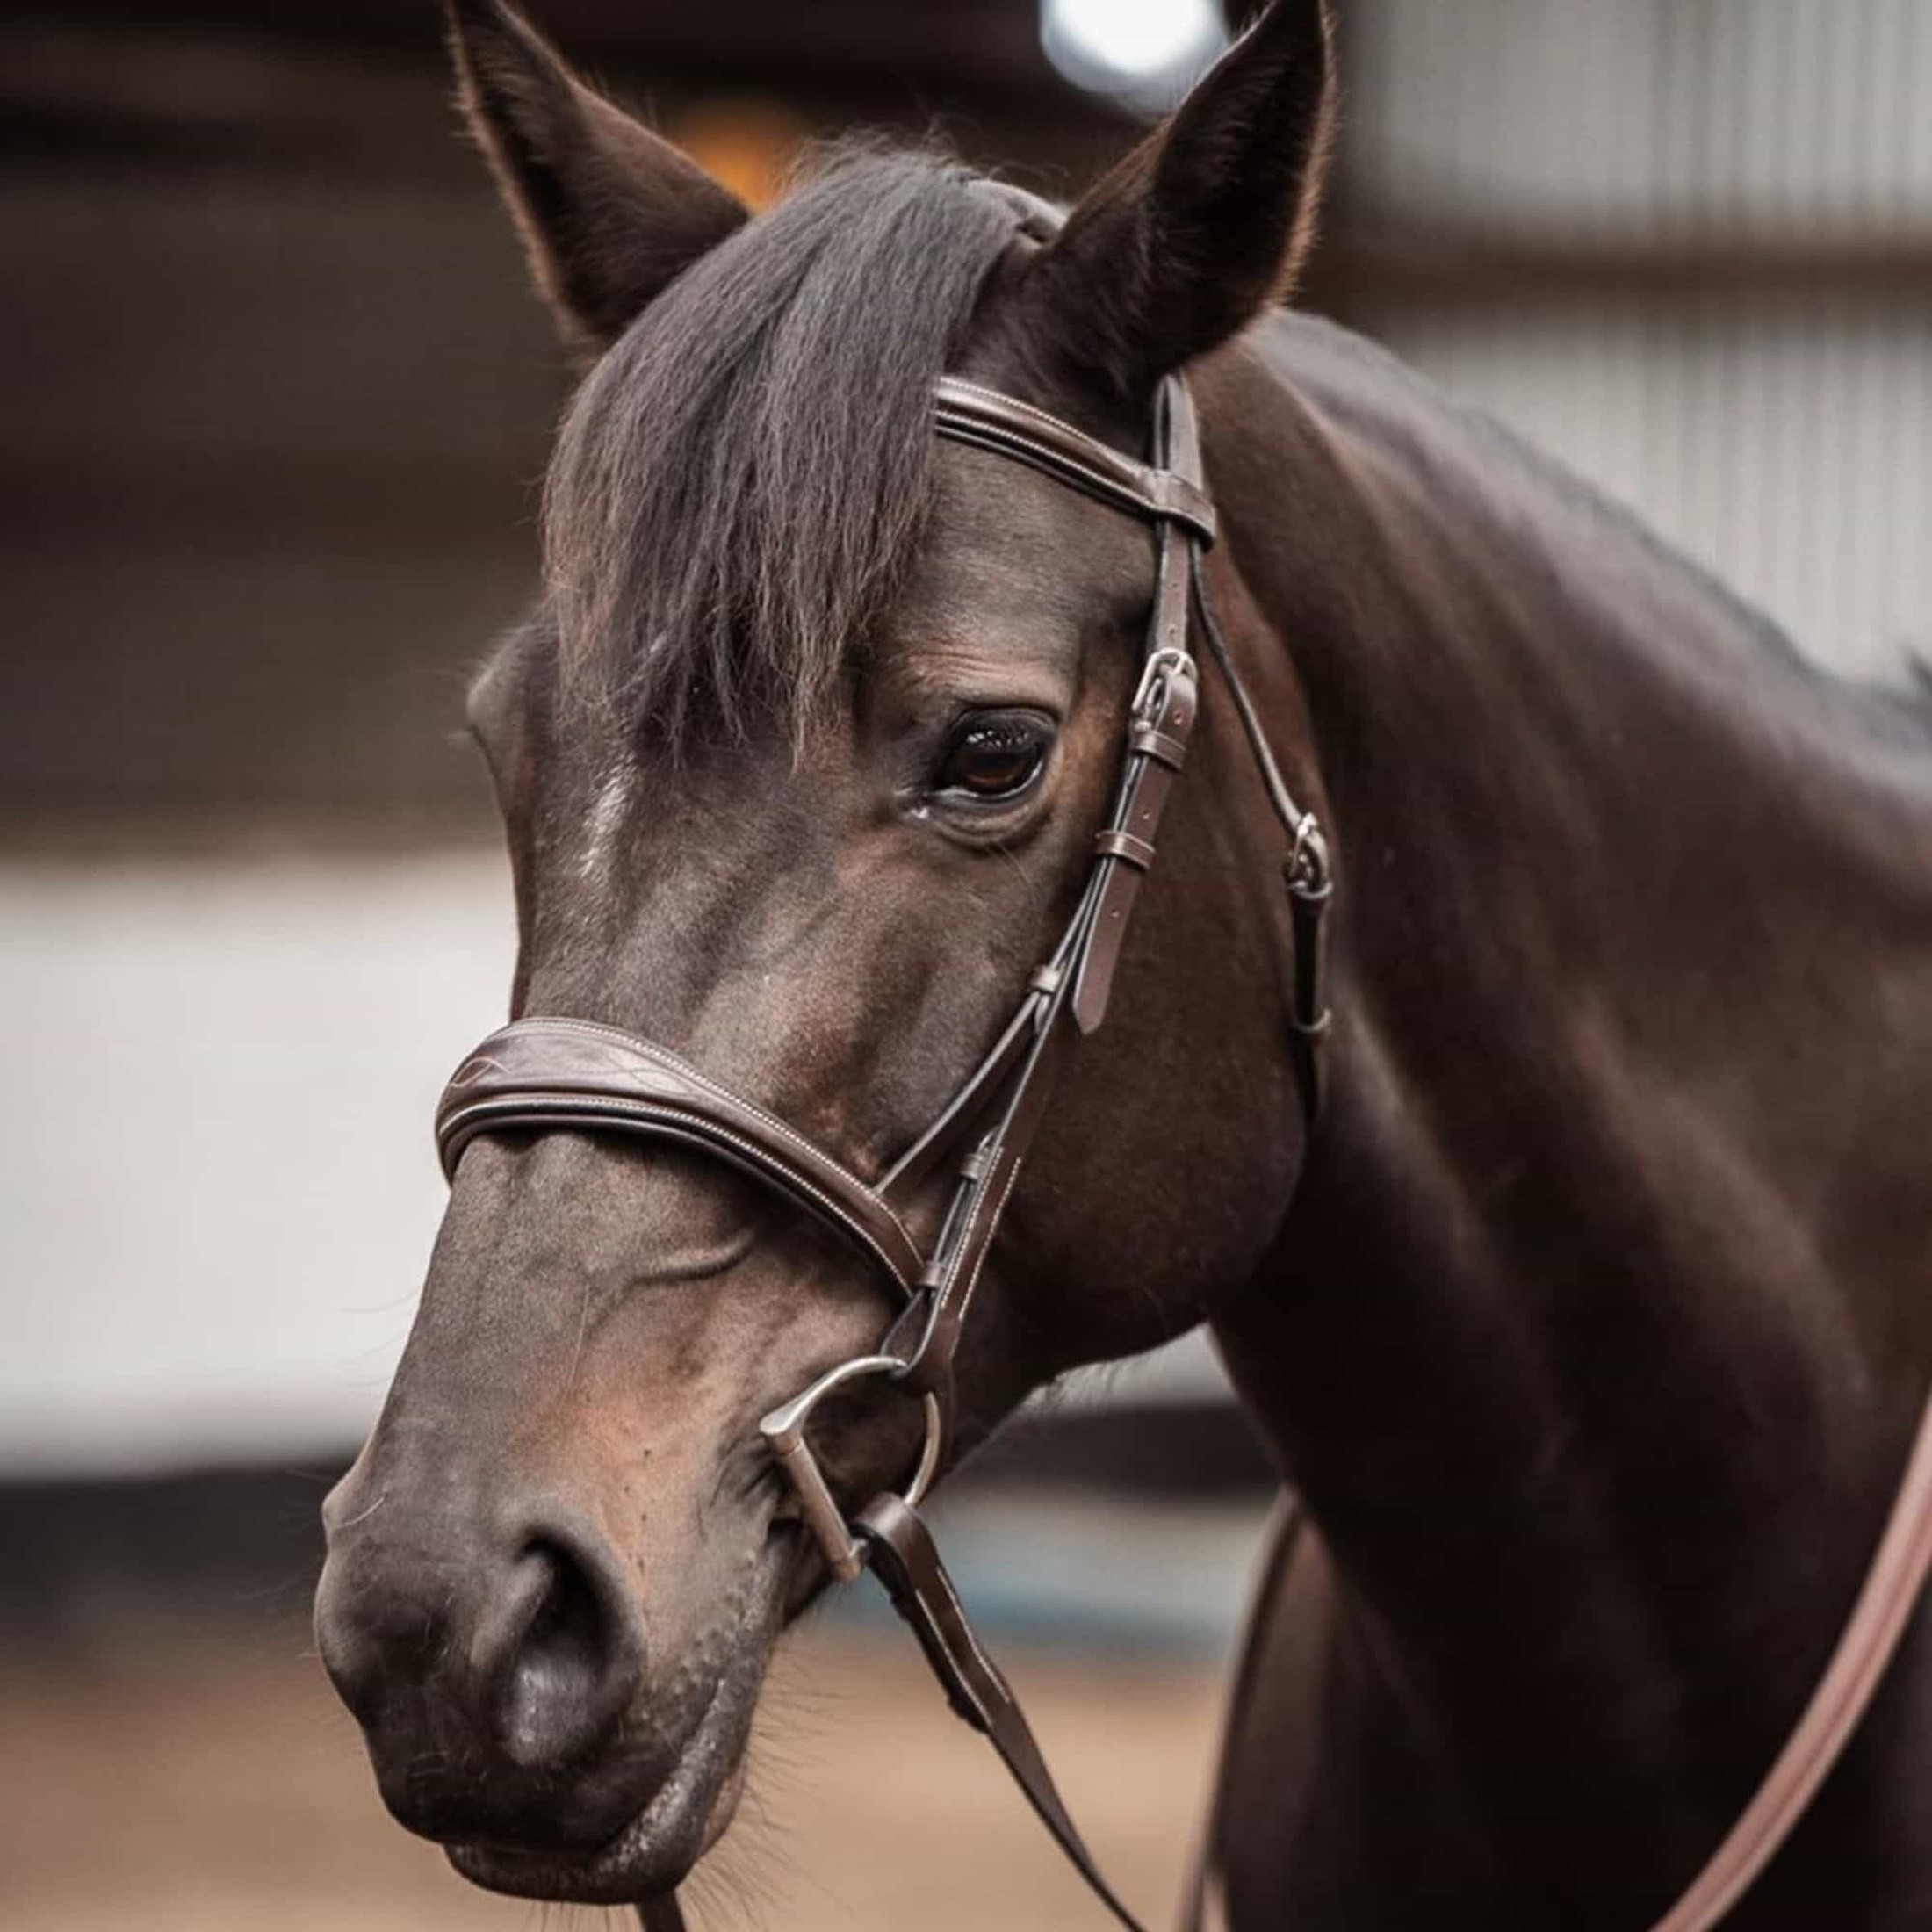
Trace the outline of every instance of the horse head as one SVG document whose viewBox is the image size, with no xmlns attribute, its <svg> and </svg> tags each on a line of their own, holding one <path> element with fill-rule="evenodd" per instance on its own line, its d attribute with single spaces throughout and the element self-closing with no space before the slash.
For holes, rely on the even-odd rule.
<svg viewBox="0 0 1932 1932">
<path fill-rule="evenodd" d="M 993 451 L 934 438 L 933 386 L 947 371 L 1021 400 L 1127 456 L 1143 457 L 1162 378 L 1220 350 L 1289 284 L 1306 247 L 1329 124 L 1327 31 L 1320 6 L 1280 0 L 1163 126 L 1061 220 L 1027 198 L 921 156 L 847 153 L 757 219 L 688 160 L 574 77 L 530 26 L 497 4 L 457 5 L 451 30 L 466 110 L 585 377 L 565 417 L 547 488 L 542 599 L 475 683 L 469 707 L 508 829 L 521 939 L 512 1011 L 576 1023 L 582 1053 L 620 1052 L 597 1028 L 645 1037 L 869 1181 L 885 1173 L 987 1053 L 1078 908 L 1119 772 L 1157 573 L 1146 525 Z M 898 1306 L 854 1247 L 705 1148 L 595 1132 L 485 1130 L 463 1149 L 414 1330 L 378 1424 L 327 1509 L 330 1550 L 317 1612 L 322 1656 L 364 1727 L 386 1803 L 482 1884 L 544 1897 L 629 1901 L 673 1886 L 730 1820 L 757 1693 L 775 1640 L 829 1574 L 757 1429 L 760 1417 L 833 1365 L 877 1351 Z M 1212 1316 L 1249 1278 L 1276 1233 L 1301 1161 L 1296 1066 L 1281 1022 L 1292 941 L 1275 874 L 1281 844 L 1225 696 L 1207 696 L 1193 790 L 1178 795 L 1105 1029 L 1078 1042 L 962 1323 L 948 1384 L 948 1466 L 1039 1387 L 1078 1364 L 1142 1352 Z M 815 1455 L 841 1506 L 905 1481 L 920 1450 L 921 1406 L 877 1381 L 853 1385 L 815 1422 Z M 1293 678 L 1230 566 L 1216 560 L 1216 593 L 1234 652 L 1265 686 L 1271 718 L 1295 717 Z M 915 1246 L 937 1238 L 948 1197 L 935 1183 L 902 1203 Z M 1308 747 L 1290 732 L 1275 749 L 1301 775 Z"/>
</svg>

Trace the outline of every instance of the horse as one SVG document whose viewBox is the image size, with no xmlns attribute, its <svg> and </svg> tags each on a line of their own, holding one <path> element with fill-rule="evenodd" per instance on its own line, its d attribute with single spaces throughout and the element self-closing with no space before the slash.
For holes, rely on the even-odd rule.
<svg viewBox="0 0 1932 1932">
<path fill-rule="evenodd" d="M 505 818 L 520 932 L 512 1014 L 641 1069 L 661 1133 L 603 1132 L 595 1101 L 472 1121 L 406 1352 L 372 1435 L 329 1503 L 316 1633 L 394 1816 L 499 1892 L 654 1908 L 727 1829 L 768 1656 L 850 1554 L 838 1539 L 865 1497 L 905 1505 L 1056 1377 L 1208 1327 L 1300 1513 L 1269 1563 L 1229 1714 L 1208 1851 L 1228 1924 L 1256 1928 L 1642 1928 L 1683 1891 L 1793 1731 L 1866 1580 L 1932 1379 L 1932 716 L 1914 698 L 1835 679 L 1632 518 L 1368 344 L 1288 305 L 1314 233 L 1336 107 L 1330 27 L 1318 0 L 1276 0 L 1167 119 L 1064 213 L 934 155 L 840 149 L 761 215 L 585 82 L 499 0 L 451 0 L 460 97 L 581 373 L 546 481 L 543 594 L 475 681 L 468 706 Z M 1077 930 L 1099 867 L 1138 882 L 1103 1027 L 1059 1024 L 1024 1168 L 1009 1161 L 941 1375 L 897 1387 L 915 1353 L 859 1217 L 1021 1014 L 1064 1012 L 1055 936 Z M 1882 1932 L 1932 1919 L 1932 1652 L 1914 1590 L 1892 1590 L 1899 1639 L 1861 1663 L 1883 1685 L 1729 1924 Z M 1144 876 L 1115 812 L 1124 718 L 1148 776 L 1180 676 L 1208 643 L 1190 752 Z M 759 1417 L 856 1361 L 811 1423 L 806 1477 Z M 1300 867 L 1318 835 L 1332 895 L 1321 1033 Z M 928 1180 L 905 1191 L 907 1254 L 943 1247 L 958 1198 Z M 1140 490 L 1130 507 L 1049 472 L 1048 444 Z M 934 390 L 979 400 L 935 436 Z M 1193 550 L 1199 596 L 1172 591 L 1174 556 Z"/>
</svg>

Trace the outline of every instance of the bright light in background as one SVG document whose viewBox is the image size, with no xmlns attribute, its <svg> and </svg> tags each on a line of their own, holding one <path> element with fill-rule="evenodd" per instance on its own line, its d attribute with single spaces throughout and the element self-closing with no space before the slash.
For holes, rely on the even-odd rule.
<svg viewBox="0 0 1932 1932">
<path fill-rule="evenodd" d="M 1144 112 L 1160 112 L 1174 105 L 1198 75 L 1228 43 L 1227 29 L 1216 0 L 1042 0 L 1042 41 L 1049 58 L 1062 74 L 1085 90 L 1108 95 Z"/>
</svg>

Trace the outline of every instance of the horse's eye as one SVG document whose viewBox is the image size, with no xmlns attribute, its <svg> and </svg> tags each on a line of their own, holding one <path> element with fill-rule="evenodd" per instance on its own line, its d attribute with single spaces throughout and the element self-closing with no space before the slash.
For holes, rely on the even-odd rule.
<svg viewBox="0 0 1932 1932">
<path fill-rule="evenodd" d="M 1044 720 L 1019 717 L 972 719 L 961 728 L 948 747 L 938 773 L 937 789 L 982 800 L 1008 800 L 1027 789 L 1042 768 L 1051 745 L 1051 732 Z"/>
</svg>

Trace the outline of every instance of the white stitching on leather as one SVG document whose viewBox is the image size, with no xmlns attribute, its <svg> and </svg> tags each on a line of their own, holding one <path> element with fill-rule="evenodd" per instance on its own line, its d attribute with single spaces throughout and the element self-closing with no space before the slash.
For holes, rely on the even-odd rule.
<svg viewBox="0 0 1932 1932">
<path fill-rule="evenodd" d="M 1157 519 L 1186 522 L 1203 534 L 1213 530 L 1215 518 L 1205 493 L 1182 475 L 1127 456 L 1038 407 L 960 378 L 946 377 L 937 393 L 935 426 L 938 433 L 986 447 L 986 441 L 995 442 L 995 451 L 1085 479 L 1117 501 L 1124 501 Z M 948 417 L 948 394 L 978 399 L 1002 412 L 1014 411 L 1073 444 L 1073 449 L 1027 446 L 1008 425 L 979 417 L 955 403 L 956 424 Z M 960 436 L 960 429 L 970 427 L 977 436 Z"/>
<path fill-rule="evenodd" d="M 1006 1177 L 988 1222 L 988 1230 L 966 1283 L 954 1323 L 955 1339 L 964 1333 L 965 1323 L 986 1260 L 1004 1215 L 1010 1195 L 1024 1164 L 1023 1159 L 1015 1159 L 1009 1167 Z"/>
<path fill-rule="evenodd" d="M 799 1152 L 837 1170 L 874 1201 L 916 1252 L 916 1246 L 895 1210 L 876 1192 L 791 1126 L 757 1103 L 743 1099 L 668 1049 L 601 1023 L 566 1017 L 544 1018 L 513 1022 L 491 1038 L 507 1036 L 527 1037 L 547 1031 L 580 1034 L 622 1048 L 639 1060 L 666 1064 L 726 1105 L 742 1108 Z"/>
<path fill-rule="evenodd" d="M 970 395 L 993 406 L 997 411 L 1016 410 L 1053 431 L 1067 435 L 1079 443 L 1104 451 L 1107 455 L 1129 464 L 1138 460 L 1114 451 L 1078 428 L 1042 407 L 966 378 L 949 375 L 942 378 L 937 392 L 942 402 L 948 392 Z"/>
<path fill-rule="evenodd" d="M 439 1137 L 444 1145 L 460 1138 L 463 1145 L 487 1129 L 492 1114 L 508 1114 L 512 1131 L 516 1114 L 551 1110 L 567 1114 L 581 1112 L 609 1114 L 637 1121 L 642 1114 L 653 1114 L 667 1123 L 682 1123 L 696 1139 L 719 1141 L 742 1150 L 753 1163 L 753 1179 L 782 1171 L 786 1182 L 818 1202 L 836 1228 L 856 1237 L 882 1264 L 909 1300 L 914 1295 L 917 1272 L 909 1276 L 881 1243 L 806 1175 L 789 1169 L 780 1171 L 757 1143 L 717 1124 L 708 1117 L 660 1101 L 625 1101 L 610 1097 L 551 1090 L 546 1100 L 533 1100 L 531 1089 L 518 1096 L 479 1100 L 456 1111 L 443 1123 Z M 877 1202 L 893 1225 L 905 1234 L 897 1216 L 863 1183 L 855 1183 L 869 1200 Z M 906 1246 L 915 1262 L 921 1261 L 917 1246 L 907 1236 Z"/>
<path fill-rule="evenodd" d="M 1010 1687 L 1006 1686 L 1003 1676 L 980 1646 L 970 1619 L 935 1547 L 933 1568 L 955 1612 L 974 1656 L 993 1683 L 1006 1690 L 1007 1702 L 1011 1703 Z M 972 1693 L 975 1705 L 984 1719 L 986 1713 L 976 1689 Z"/>
</svg>

